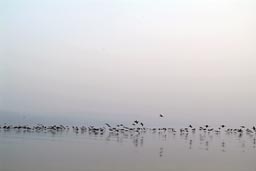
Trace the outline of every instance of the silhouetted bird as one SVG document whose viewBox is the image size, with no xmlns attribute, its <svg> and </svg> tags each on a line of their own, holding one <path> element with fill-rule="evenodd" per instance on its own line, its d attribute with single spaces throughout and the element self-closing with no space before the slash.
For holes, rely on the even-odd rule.
<svg viewBox="0 0 256 171">
<path fill-rule="evenodd" d="M 224 126 L 226 125 L 221 125 L 222 128 L 226 127 Z"/>
<path fill-rule="evenodd" d="M 134 123 L 138 124 L 140 122 L 137 120 L 135 120 Z"/>
<path fill-rule="evenodd" d="M 161 114 L 158 116 L 163 117 L 165 117 Z"/>
<path fill-rule="evenodd" d="M 253 125 L 253 130 L 256 131 L 256 127 L 254 126 Z"/>
<path fill-rule="evenodd" d="M 144 124 L 141 122 L 142 123 L 140 123 L 143 128 Z"/>
<path fill-rule="evenodd" d="M 190 128 L 192 128 L 192 125 L 189 125 Z"/>
<path fill-rule="evenodd" d="M 107 125 L 108 127 L 112 127 L 107 123 L 104 124 Z"/>
</svg>

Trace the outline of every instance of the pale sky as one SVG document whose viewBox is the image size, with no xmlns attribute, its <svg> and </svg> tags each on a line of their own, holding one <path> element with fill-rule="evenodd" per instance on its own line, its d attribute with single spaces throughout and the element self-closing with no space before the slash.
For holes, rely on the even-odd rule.
<svg viewBox="0 0 256 171">
<path fill-rule="evenodd" d="M 166 125 L 190 123 L 199 124 L 204 123 L 215 124 L 219 123 L 236 124 L 256 124 L 256 0 L 250 0 L 106 0 L 0 0 L 0 116 L 0 120 L 6 117 L 6 112 L 17 113 L 28 116 L 70 118 L 78 118 L 78 120 L 95 121 L 129 122 L 135 119 L 139 119 L 153 125 L 161 122 Z M 159 121 L 158 117 L 159 113 L 163 113 L 166 119 Z"/>
</svg>

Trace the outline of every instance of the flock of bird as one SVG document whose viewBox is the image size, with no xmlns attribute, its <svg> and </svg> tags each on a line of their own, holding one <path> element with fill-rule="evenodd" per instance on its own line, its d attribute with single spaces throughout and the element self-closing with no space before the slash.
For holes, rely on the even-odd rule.
<svg viewBox="0 0 256 171">
<path fill-rule="evenodd" d="M 116 125 L 116 127 L 111 126 L 109 123 L 105 123 L 104 127 L 97 128 L 94 126 L 87 126 L 89 127 L 83 126 L 71 126 L 58 125 L 46 126 L 42 124 L 37 124 L 36 126 L 18 125 L 15 126 L 6 124 L 6 122 L 2 127 L 0 124 L 0 129 L 7 130 L 26 130 L 30 131 L 34 130 L 39 131 L 46 130 L 57 131 L 70 130 L 72 127 L 72 130 L 77 131 L 81 130 L 82 131 L 89 130 L 87 131 L 99 132 L 103 132 L 107 130 L 110 131 L 118 132 L 127 131 L 133 131 L 138 132 L 148 130 L 157 131 L 167 131 L 167 130 L 175 133 L 175 132 L 179 131 L 180 133 L 187 132 L 190 130 L 193 132 L 197 131 L 196 130 L 208 132 L 213 132 L 218 133 L 227 126 L 223 125 L 220 125 L 217 129 L 213 128 L 212 128 L 208 125 L 200 126 L 198 129 L 190 125 L 187 127 L 177 130 L 173 128 L 165 128 L 167 127 L 161 128 L 148 128 L 144 127 L 144 123 L 138 120 L 136 120 L 132 123 L 132 127 L 125 126 L 124 124 L 120 124 Z M 234 132 L 241 133 L 245 132 L 248 133 L 256 133 L 256 127 L 254 126 L 251 128 L 246 128 L 245 126 L 241 126 L 238 128 L 228 128 L 224 131 L 230 133 Z M 161 118 L 165 116 L 162 114 L 159 114 L 160 119 Z"/>
<path fill-rule="evenodd" d="M 227 129 L 225 125 L 220 125 L 217 129 L 212 127 L 208 125 L 201 126 L 197 128 L 190 125 L 187 127 L 178 129 L 172 128 L 162 127 L 164 128 L 145 128 L 144 123 L 138 120 L 135 120 L 131 125 L 133 126 L 126 126 L 123 124 L 117 124 L 116 126 L 112 126 L 108 123 L 105 123 L 104 127 L 86 126 L 72 126 L 56 125 L 46 126 L 42 124 L 37 124 L 36 126 L 20 125 L 9 125 L 5 123 L 4 125 L 0 126 L 0 130 L 16 130 L 37 131 L 55 131 L 57 132 L 67 130 L 67 131 L 71 129 L 76 132 L 82 131 L 90 131 L 96 133 L 102 133 L 106 131 L 113 132 L 135 132 L 139 133 L 143 131 L 151 131 L 155 132 L 157 131 L 161 131 L 165 132 L 166 131 L 174 133 L 178 132 L 182 133 L 186 133 L 191 132 L 193 133 L 198 130 L 198 131 L 202 131 L 210 133 L 210 132 L 219 133 L 223 130 L 228 133 L 243 133 L 256 134 L 256 127 L 252 125 L 252 128 L 246 128 L 245 126 L 241 126 L 238 128 L 228 128 Z M 158 116 L 163 117 L 162 113 Z"/>
<path fill-rule="evenodd" d="M 90 136 L 91 135 L 95 135 L 93 136 L 102 135 L 108 133 L 107 139 L 111 139 L 113 137 L 120 138 L 120 136 L 133 139 L 133 143 L 137 146 L 139 144 L 143 145 L 143 135 L 146 133 L 150 133 L 154 134 L 157 133 L 165 138 L 170 132 L 173 136 L 174 135 L 178 134 L 179 136 L 184 138 L 189 143 L 190 149 L 193 141 L 192 139 L 188 139 L 188 135 L 193 135 L 197 132 L 200 136 L 200 141 L 205 140 L 206 147 L 208 147 L 209 143 L 204 136 L 213 134 L 218 135 L 222 133 L 229 135 L 237 135 L 241 138 L 244 134 L 249 135 L 254 137 L 253 142 L 256 147 L 256 126 L 249 127 L 241 126 L 237 128 L 230 128 L 223 124 L 216 128 L 212 127 L 209 125 L 205 125 L 197 127 L 192 126 L 191 124 L 186 127 L 177 129 L 178 128 L 164 127 L 151 128 L 145 127 L 144 123 L 138 120 L 134 120 L 129 126 L 122 124 L 118 124 L 114 126 L 106 122 L 103 127 L 87 126 L 75 126 L 55 125 L 47 126 L 42 124 L 38 124 L 34 126 L 22 125 L 12 125 L 6 124 L 0 125 L 0 133 L 2 129 L 4 132 L 9 131 L 15 130 L 19 132 L 23 131 L 24 132 L 42 132 L 46 133 L 49 132 L 53 134 L 72 130 L 75 134 L 88 132 Z M 164 117 L 163 114 L 159 114 L 160 119 Z M 224 147 L 226 143 L 222 142 L 222 146 Z"/>
<path fill-rule="evenodd" d="M 39 131 L 48 130 L 55 131 L 59 131 L 70 130 L 72 127 L 72 130 L 77 131 L 86 131 L 84 130 L 93 131 L 97 131 L 102 132 L 107 130 L 110 131 L 118 132 L 125 131 L 133 131 L 138 132 L 148 130 L 157 131 L 164 131 L 179 132 L 181 133 L 190 131 L 195 132 L 196 130 L 208 132 L 212 132 L 219 133 L 225 126 L 226 125 L 221 125 L 220 127 L 216 129 L 214 128 L 210 128 L 209 125 L 201 126 L 198 129 L 190 125 L 187 127 L 178 129 L 165 127 L 163 128 L 148 128 L 144 127 L 144 123 L 137 120 L 136 120 L 132 123 L 132 127 L 129 127 L 122 124 L 119 124 L 114 127 L 107 123 L 105 123 L 106 127 L 102 127 L 88 126 L 90 127 L 82 126 L 71 126 L 57 125 L 47 126 L 40 124 L 35 125 L 37 126 L 18 125 L 14 126 L 15 125 L 8 125 L 5 123 L 2 127 L 0 124 L 0 129 L 7 130 L 23 130 L 32 131 L 34 130 Z M 256 133 L 256 127 L 254 126 L 251 128 L 247 128 L 244 126 L 240 126 L 240 128 L 229 128 L 225 129 L 225 132 L 233 133 L 237 132 L 238 133 L 245 133 L 243 132 L 250 133 Z"/>
</svg>

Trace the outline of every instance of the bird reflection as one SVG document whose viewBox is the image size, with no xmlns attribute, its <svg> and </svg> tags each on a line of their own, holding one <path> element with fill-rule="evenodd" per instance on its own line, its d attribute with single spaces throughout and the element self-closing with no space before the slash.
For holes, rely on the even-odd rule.
<svg viewBox="0 0 256 171">
<path fill-rule="evenodd" d="M 189 148 L 191 151 L 192 147 L 192 142 L 193 142 L 190 138 L 189 143 Z"/>
<path fill-rule="evenodd" d="M 209 147 L 209 142 L 207 140 L 205 143 L 205 150 L 208 151 Z"/>
<path fill-rule="evenodd" d="M 163 157 L 163 153 L 164 149 L 163 147 L 160 147 L 159 153 L 159 157 Z"/>
<path fill-rule="evenodd" d="M 221 151 L 224 152 L 225 152 L 225 144 L 224 140 L 221 144 L 221 149 L 222 147 Z"/>
<path fill-rule="evenodd" d="M 253 141 L 253 148 L 256 148 L 256 138 L 254 138 Z"/>
</svg>

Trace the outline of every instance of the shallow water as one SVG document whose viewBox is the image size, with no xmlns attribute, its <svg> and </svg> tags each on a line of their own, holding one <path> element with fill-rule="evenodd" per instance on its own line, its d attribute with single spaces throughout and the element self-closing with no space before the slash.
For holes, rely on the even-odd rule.
<svg viewBox="0 0 256 171">
<path fill-rule="evenodd" d="M 96 134 L 88 131 L 80 132 L 69 131 L 53 132 L 49 131 L 45 132 L 5 130 L 0 130 L 0 171 L 48 171 L 52 170 L 57 171 L 144 171 L 154 171 L 158 170 L 163 171 L 214 171 L 218 170 L 223 171 L 256 171 L 256 134 L 236 133 L 231 134 L 224 132 L 217 134 L 213 132 L 193 132 L 186 133 L 162 131 L 155 131 L 150 130 L 138 133 L 132 132 L 114 133 L 108 132 Z"/>
</svg>

